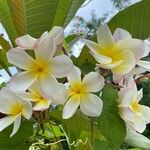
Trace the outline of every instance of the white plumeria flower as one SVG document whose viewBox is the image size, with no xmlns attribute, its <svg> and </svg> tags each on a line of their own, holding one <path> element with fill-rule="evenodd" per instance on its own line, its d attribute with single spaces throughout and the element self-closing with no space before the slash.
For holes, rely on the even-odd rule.
<svg viewBox="0 0 150 150">
<path fill-rule="evenodd" d="M 146 106 L 142 105 L 139 104 L 139 102 L 143 96 L 143 94 L 142 90 L 137 91 L 137 88 L 135 83 L 131 78 L 128 83 L 127 87 L 123 88 L 119 91 L 118 105 L 120 112 L 121 117 L 123 118 L 127 125 L 128 125 L 140 133 L 141 133 L 145 130 L 146 126 L 146 124 L 150 123 L 150 108 Z"/>
<path fill-rule="evenodd" d="M 16 44 L 20 47 L 24 49 L 34 49 L 34 48 L 36 45 L 41 39 L 40 37 L 38 40 L 34 38 L 27 34 L 27 35 L 22 36 L 16 39 Z M 56 27 L 53 27 L 51 31 L 49 33 L 47 32 L 43 33 L 42 38 L 46 38 L 44 37 L 48 36 L 54 39 L 56 45 L 59 45 L 61 42 L 62 44 L 62 42 L 64 38 L 64 32 L 63 28 L 59 26 L 54 26 Z"/>
<path fill-rule="evenodd" d="M 22 116 L 27 119 L 30 119 L 32 115 L 32 108 L 31 103 L 24 100 L 19 97 L 13 92 L 7 88 L 3 88 L 0 92 L 0 112 L 7 115 L 6 117 L 0 119 L 0 131 L 1 131 L 7 127 L 14 122 L 14 125 L 13 130 L 10 136 L 11 137 L 17 132 L 20 126 L 21 120 L 21 116 Z"/>
<path fill-rule="evenodd" d="M 111 71 L 115 74 L 125 74 L 129 72 L 134 67 L 136 63 L 136 59 L 138 59 L 142 54 L 141 50 L 143 46 L 143 42 L 142 41 L 137 39 L 133 39 L 130 37 L 126 38 L 122 40 L 116 39 L 115 34 L 114 37 L 113 37 L 107 25 L 103 25 L 98 29 L 97 36 L 98 44 L 92 41 L 86 40 L 84 40 L 85 43 L 91 51 L 90 51 L 93 56 L 97 62 L 98 62 L 100 67 L 107 69 L 111 69 Z M 121 35 L 124 36 L 126 35 Z"/>
<path fill-rule="evenodd" d="M 67 119 L 74 115 L 80 104 L 80 108 L 83 113 L 88 116 L 99 116 L 101 113 L 103 107 L 103 103 L 102 100 L 96 95 L 91 93 L 100 91 L 103 88 L 104 84 L 104 78 L 99 74 L 95 72 L 91 72 L 84 77 L 82 81 L 81 80 L 81 71 L 76 67 L 74 67 L 71 72 L 67 77 L 69 84 L 70 85 L 68 91 L 68 99 L 64 106 L 62 115 L 63 119 Z"/>
<path fill-rule="evenodd" d="M 138 133 L 134 130 L 130 128 L 127 128 L 127 134 L 125 140 L 125 142 L 132 146 L 140 148 L 146 150 L 150 150 L 150 139 L 149 139 L 143 135 Z"/>
<path fill-rule="evenodd" d="M 147 71 L 150 71 L 150 62 L 141 60 L 140 59 L 145 57 L 148 56 L 149 52 L 150 52 L 150 48 L 146 42 L 143 42 L 143 47 L 140 51 L 138 55 L 137 54 L 135 55 L 136 61 L 136 63 L 138 67 L 134 67 L 130 72 L 124 75 L 121 75 L 113 74 L 113 81 L 118 84 L 122 86 L 124 81 L 124 80 L 128 80 L 125 78 L 132 77 L 135 75 L 138 75 Z M 131 36 L 130 33 L 122 29 L 118 28 L 119 29 L 116 29 L 113 36 L 115 41 L 118 42 L 116 41 L 128 39 L 130 38 L 131 40 Z"/>
<path fill-rule="evenodd" d="M 41 89 L 45 89 L 51 87 L 51 92 L 55 91 L 56 86 L 57 82 L 55 78 L 53 77 L 60 78 L 65 77 L 69 72 L 73 65 L 73 64 L 70 58 L 65 55 L 54 56 L 56 49 L 55 41 L 49 35 L 45 36 L 41 36 L 41 38 L 35 41 L 34 51 L 35 53 L 35 59 L 34 59 L 19 47 L 15 48 L 12 49 L 7 52 L 7 57 L 9 62 L 25 71 L 17 73 L 14 77 L 13 76 L 9 83 L 9 88 L 16 91 L 24 91 L 33 83 L 37 80 L 38 84 L 39 84 Z M 28 43 L 30 47 L 32 42 L 28 39 L 29 40 L 25 40 L 23 37 L 22 41 L 27 47 Z M 20 41 L 21 43 L 21 38 Z"/>
<path fill-rule="evenodd" d="M 38 111 L 42 111 L 48 109 L 51 103 L 59 104 L 63 104 L 65 101 L 65 92 L 66 88 L 62 83 L 58 84 L 58 86 L 55 91 L 55 93 L 47 93 L 47 89 L 46 91 L 41 91 L 41 90 L 38 84 L 37 83 L 36 81 L 35 83 L 34 83 L 28 88 L 28 92 L 17 92 L 17 95 L 20 96 L 20 97 L 25 99 L 25 100 L 33 102 L 35 104 L 33 108 L 33 110 Z"/>
</svg>

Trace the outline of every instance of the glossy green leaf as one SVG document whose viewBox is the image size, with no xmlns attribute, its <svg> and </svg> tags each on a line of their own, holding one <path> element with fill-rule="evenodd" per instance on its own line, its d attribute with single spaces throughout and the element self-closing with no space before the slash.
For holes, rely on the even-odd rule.
<svg viewBox="0 0 150 150">
<path fill-rule="evenodd" d="M 112 147 L 116 147 L 121 144 L 122 144 L 125 138 L 126 134 L 126 129 L 124 121 L 121 119 L 118 113 L 117 103 L 116 101 L 118 97 L 118 91 L 111 86 L 106 84 L 102 92 L 102 96 L 103 104 L 104 104 L 102 113 L 99 118 L 97 122 L 98 122 L 98 128 L 106 139 L 110 142 Z"/>
<path fill-rule="evenodd" d="M 1 132 L 0 133 L 0 149 L 3 150 L 26 150 L 28 149 L 27 145 L 28 147 L 28 142 L 26 142 L 30 139 L 28 138 L 33 135 L 33 123 L 30 121 L 23 121 L 21 124 L 20 128 L 16 134 L 11 138 L 10 139 L 10 135 L 12 131 L 13 125 L 10 126 Z"/>
<path fill-rule="evenodd" d="M 121 11 L 110 20 L 108 24 L 112 32 L 117 28 L 122 28 L 130 32 L 131 34 L 134 38 L 147 39 L 150 35 L 150 22 L 149 18 L 150 10 L 150 1 L 148 0 L 143 0 Z"/>
</svg>

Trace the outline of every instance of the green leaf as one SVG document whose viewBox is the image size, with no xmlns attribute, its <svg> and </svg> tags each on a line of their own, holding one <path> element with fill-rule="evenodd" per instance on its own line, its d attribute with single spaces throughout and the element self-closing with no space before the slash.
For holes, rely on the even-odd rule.
<svg viewBox="0 0 150 150">
<path fill-rule="evenodd" d="M 103 104 L 104 104 L 102 113 L 97 121 L 98 123 L 98 128 L 105 138 L 110 142 L 112 147 L 118 147 L 118 145 L 122 144 L 123 140 L 124 141 L 126 134 L 126 129 L 124 121 L 121 118 L 118 113 L 117 103 L 116 101 L 118 97 L 118 91 L 109 85 L 105 85 L 105 86 L 102 92 L 102 96 Z"/>
<path fill-rule="evenodd" d="M 29 34 L 34 37 L 38 37 L 44 32 L 48 30 L 48 31 L 55 25 L 66 26 L 71 20 L 80 6 L 81 6 L 84 1 L 85 0 L 34 0 L 10 0 L 6 1 L 1 1 L 0 4 L 0 10 L 5 13 L 1 13 L 0 17 L 1 21 L 5 28 L 8 35 L 14 40 L 18 36 L 20 36 L 28 33 Z M 7 22 L 5 20 L 6 18 Z M 15 25 L 15 30 L 14 28 Z"/>
<path fill-rule="evenodd" d="M 134 38 L 147 39 L 150 35 L 150 22 L 149 18 L 150 10 L 150 1 L 148 0 L 143 0 L 121 11 L 116 15 L 112 18 L 108 24 L 111 30 L 112 31 L 113 31 L 117 28 L 122 28 L 130 32 L 131 34 Z"/>
<path fill-rule="evenodd" d="M 0 149 L 3 150 L 28 150 L 26 149 L 30 148 L 25 146 L 29 144 L 27 142 L 29 139 L 33 134 L 33 123 L 30 121 L 22 121 L 21 125 L 17 133 L 11 138 L 10 139 L 10 135 L 12 131 L 13 125 L 12 125 L 8 127 L 4 130 L 1 132 L 0 133 Z"/>
</svg>

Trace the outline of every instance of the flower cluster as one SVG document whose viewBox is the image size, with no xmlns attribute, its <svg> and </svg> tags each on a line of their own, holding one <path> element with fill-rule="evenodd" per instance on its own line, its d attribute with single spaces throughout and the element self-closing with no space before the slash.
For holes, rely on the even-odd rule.
<svg viewBox="0 0 150 150">
<path fill-rule="evenodd" d="M 58 55 L 58 46 L 62 45 L 64 38 L 64 32 L 62 27 L 55 27 L 49 32 L 45 32 L 38 40 L 28 35 L 23 36 L 16 39 L 17 47 L 10 49 L 7 53 L 8 62 L 19 68 L 20 71 L 11 78 L 6 87 L 2 88 L 0 92 L 0 112 L 7 115 L 0 120 L 0 132 L 14 122 L 14 127 L 11 136 L 12 136 L 18 131 L 21 121 L 21 116 L 27 119 L 31 119 L 33 111 L 42 111 L 48 109 L 52 104 L 63 105 L 62 119 L 67 119 L 73 116 L 79 107 L 83 114 L 92 117 L 99 117 L 103 109 L 103 102 L 97 93 L 103 89 L 105 82 L 104 77 L 98 72 L 89 72 L 88 74 L 84 75 L 78 67 L 74 66 L 72 60 L 64 54 Z M 140 75 L 141 69 L 148 72 L 150 69 L 150 63 L 139 59 L 148 55 L 150 49 L 144 41 L 132 38 L 128 32 L 122 29 L 116 29 L 113 35 L 111 33 L 107 25 L 103 25 L 98 29 L 97 38 L 98 43 L 85 39 L 83 40 L 89 49 L 91 54 L 95 59 L 97 63 L 96 66 L 104 69 L 111 70 L 113 77 L 113 83 L 118 84 L 121 88 L 118 94 L 118 100 L 119 114 L 125 122 L 127 127 L 141 133 L 145 130 L 146 124 L 150 123 L 150 108 L 139 104 L 139 102 L 142 97 L 142 90 L 138 91 L 133 77 L 135 73 Z M 65 78 L 67 82 L 64 84 L 58 82 L 58 78 Z"/>
</svg>

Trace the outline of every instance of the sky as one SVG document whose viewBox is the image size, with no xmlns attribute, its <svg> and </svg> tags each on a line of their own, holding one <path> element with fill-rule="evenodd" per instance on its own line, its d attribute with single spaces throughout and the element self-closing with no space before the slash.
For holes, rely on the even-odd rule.
<svg viewBox="0 0 150 150">
<path fill-rule="evenodd" d="M 111 17 L 116 13 L 117 13 L 114 9 L 114 8 L 111 1 L 109 0 L 91 0 L 89 4 L 87 5 L 86 5 L 89 1 L 90 0 L 86 0 L 82 7 L 77 11 L 76 16 L 80 16 L 88 20 L 90 17 L 90 15 L 89 15 L 92 11 L 93 10 L 94 10 L 97 16 L 98 17 L 102 17 L 103 15 L 104 14 L 108 12 L 112 11 L 111 16 L 109 17 Z M 75 45 L 74 48 L 74 55 L 77 56 L 79 55 L 80 51 L 83 46 L 83 44 L 82 43 L 78 43 L 78 45 Z M 0 75 L 6 79 L 6 81 L 9 80 L 9 77 L 7 73 L 3 70 L 1 70 L 0 73 Z M 1 24 L 0 25 L 0 33 L 3 33 L 5 38 L 8 39 L 8 37 L 6 33 Z M 66 34 L 67 33 L 70 31 L 71 27 L 72 24 L 70 23 L 65 30 Z M 11 72 L 14 74 L 18 71 L 13 67 L 12 69 L 11 67 Z M 132 4 L 139 1 L 140 0 L 131 0 Z M 2 80 L 2 78 L 0 78 L 0 83 Z"/>
</svg>

